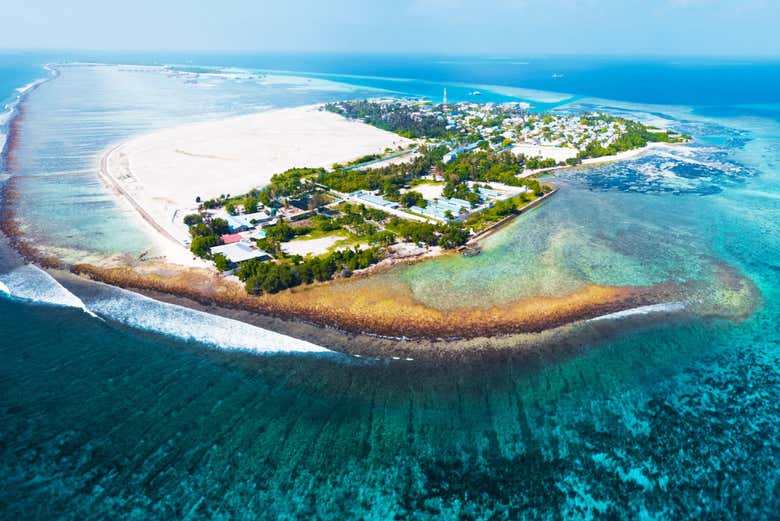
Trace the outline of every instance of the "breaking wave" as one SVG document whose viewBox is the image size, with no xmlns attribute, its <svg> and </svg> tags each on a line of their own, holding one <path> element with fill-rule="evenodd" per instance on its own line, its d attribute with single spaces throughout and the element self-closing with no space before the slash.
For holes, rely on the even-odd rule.
<svg viewBox="0 0 780 521">
<path fill-rule="evenodd" d="M 134 328 L 161 334 L 187 341 L 193 341 L 228 350 L 248 351 L 258 353 L 306 353 L 337 354 L 326 348 L 301 340 L 267 330 L 239 321 L 171 304 L 161 302 L 127 290 L 106 286 L 104 291 L 100 291 L 93 297 L 84 296 L 90 308 L 101 316 Z"/>
<path fill-rule="evenodd" d="M 588 321 L 598 321 L 619 319 L 639 315 L 645 315 L 653 313 L 670 313 L 679 312 L 685 310 L 686 306 L 685 302 L 667 302 L 669 303 L 664 303 L 642 306 L 621 311 L 600 316 L 591 319 Z"/>
<path fill-rule="evenodd" d="M 44 304 L 81 309 L 86 313 L 97 318 L 96 314 L 87 307 L 81 299 L 69 291 L 43 270 L 33 265 L 24 265 L 8 273 L 0 275 L 0 292 L 4 293 L 14 299 Z"/>
<path fill-rule="evenodd" d="M 99 290 L 79 296 L 70 291 L 45 271 L 34 265 L 25 265 L 0 275 L 0 296 L 26 302 L 79 309 L 93 317 L 113 321 L 135 328 L 187 341 L 193 341 L 222 349 L 266 353 L 303 353 L 338 354 L 323 347 L 235 320 L 162 302 L 125 290 L 105 285 Z"/>
</svg>

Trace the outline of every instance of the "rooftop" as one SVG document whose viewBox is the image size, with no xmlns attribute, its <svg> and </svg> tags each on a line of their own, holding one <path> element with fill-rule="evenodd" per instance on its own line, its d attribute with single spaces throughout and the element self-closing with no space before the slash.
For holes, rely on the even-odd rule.
<svg viewBox="0 0 780 521">
<path fill-rule="evenodd" d="M 212 247 L 210 251 L 212 255 L 221 254 L 225 256 L 230 262 L 237 263 L 243 262 L 255 258 L 266 258 L 270 260 L 271 256 L 263 250 L 257 248 L 251 243 L 241 241 L 238 242 Z"/>
</svg>

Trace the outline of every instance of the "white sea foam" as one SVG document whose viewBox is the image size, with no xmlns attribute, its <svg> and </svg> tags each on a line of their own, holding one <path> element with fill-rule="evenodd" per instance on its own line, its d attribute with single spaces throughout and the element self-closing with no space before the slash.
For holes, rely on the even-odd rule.
<svg viewBox="0 0 780 521">
<path fill-rule="evenodd" d="M 0 154 L 5 150 L 5 146 L 7 139 L 8 122 L 13 114 L 15 108 L 19 101 L 20 97 L 17 97 L 14 101 L 7 103 L 4 107 L 4 112 L 0 113 Z"/>
<path fill-rule="evenodd" d="M 93 298 L 85 297 L 91 309 L 104 317 L 138 329 L 150 331 L 185 340 L 191 340 L 229 350 L 240 350 L 261 353 L 334 353 L 320 346 L 234 320 L 162 302 L 120 288 L 112 288 L 109 292 Z"/>
<path fill-rule="evenodd" d="M 85 296 L 83 300 L 63 286 L 43 270 L 33 265 L 24 265 L 0 276 L 0 294 L 14 299 L 42 304 L 82 309 L 85 313 L 100 319 L 106 318 L 136 328 L 186 340 L 191 340 L 229 350 L 241 350 L 262 353 L 334 353 L 329 350 L 317 345 L 250 325 L 242 322 L 162 302 L 128 291 L 117 288 L 111 288 L 94 296 Z"/>
<path fill-rule="evenodd" d="M 653 313 L 669 313 L 682 311 L 686 308 L 686 304 L 683 302 L 671 302 L 667 303 L 664 303 L 642 306 L 604 315 L 588 320 L 591 321 L 597 321 L 617 319 L 639 315 L 645 315 Z"/>
<path fill-rule="evenodd" d="M 29 83 L 26 85 L 15 89 L 19 94 L 23 94 L 34 88 L 44 82 L 47 81 L 47 78 L 41 78 L 43 79 L 38 79 Z"/>
<path fill-rule="evenodd" d="M 4 110 L 0 115 L 0 153 L 4 152 L 7 141 L 8 124 L 13 116 L 16 108 L 27 92 L 41 84 L 48 81 L 49 77 L 45 78 L 41 78 L 31 82 L 24 86 L 15 89 L 15 95 L 12 100 L 4 105 Z M 54 69 L 47 65 L 43 68 L 52 74 L 55 74 Z"/>
<path fill-rule="evenodd" d="M 716 161 L 699 158 L 703 153 L 714 152 L 714 149 L 693 149 L 689 147 L 678 147 L 675 149 L 663 149 L 656 151 L 656 156 L 673 161 L 701 166 L 713 169 L 725 171 L 733 171 L 737 169 L 735 166 Z"/>
<path fill-rule="evenodd" d="M 8 273 L 0 275 L 0 281 L 2 292 L 14 298 L 27 301 L 58 306 L 77 308 L 94 317 L 96 316 L 84 303 L 81 299 L 69 291 L 43 270 L 33 265 L 24 265 Z"/>
<path fill-rule="evenodd" d="M 12 102 L 5 105 L 5 111 L 2 113 L 0 113 L 0 128 L 6 125 L 12 114 L 16 103 Z"/>
</svg>

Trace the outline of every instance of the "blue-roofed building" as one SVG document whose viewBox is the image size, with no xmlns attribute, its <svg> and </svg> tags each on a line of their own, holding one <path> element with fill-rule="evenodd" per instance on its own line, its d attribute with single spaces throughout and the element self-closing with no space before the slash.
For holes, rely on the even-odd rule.
<svg viewBox="0 0 780 521">
<path fill-rule="evenodd" d="M 351 193 L 350 195 L 359 201 L 384 208 L 394 209 L 398 208 L 398 203 L 392 202 L 385 199 L 368 191 L 363 190 L 359 190 Z"/>
<path fill-rule="evenodd" d="M 238 216 L 234 216 L 229 214 L 224 217 L 227 222 L 229 231 L 234 233 L 248 229 L 249 227 L 245 221 Z"/>
<path fill-rule="evenodd" d="M 444 155 L 442 159 L 444 163 L 448 163 L 455 159 L 461 153 L 470 151 L 476 149 L 479 145 L 479 143 L 473 143 L 468 145 L 457 148 L 451 151 Z"/>
<path fill-rule="evenodd" d="M 499 191 L 487 188 L 481 187 L 476 187 L 477 192 L 485 199 L 497 199 L 503 197 L 504 193 Z"/>
<path fill-rule="evenodd" d="M 441 198 L 428 202 L 426 207 L 413 206 L 410 210 L 416 213 L 442 221 L 448 221 L 448 212 L 454 219 L 465 213 L 468 213 L 471 208 L 470 203 L 464 200 L 455 198 Z"/>
</svg>

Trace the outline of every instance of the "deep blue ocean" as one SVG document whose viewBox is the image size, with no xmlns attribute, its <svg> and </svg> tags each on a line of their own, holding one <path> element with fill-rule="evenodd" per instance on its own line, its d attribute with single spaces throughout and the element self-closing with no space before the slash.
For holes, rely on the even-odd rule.
<svg viewBox="0 0 780 521">
<path fill-rule="evenodd" d="M 47 76 L 46 63 L 93 62 L 174 67 L 179 73 L 247 70 L 324 82 L 263 87 L 220 79 L 212 91 L 187 91 L 174 103 L 162 74 L 143 79 L 138 72 L 75 70 L 45 84 L 28 98 L 18 156 L 23 175 L 21 207 L 32 223 L 45 222 L 52 248 L 80 242 L 84 228 L 108 250 L 141 232 L 120 220 L 89 169 L 98 150 L 128 135 L 207 114 L 216 117 L 268 106 L 285 106 L 384 93 L 439 99 L 445 86 L 451 100 L 530 101 L 537 109 L 603 109 L 667 121 L 697 139 L 690 154 L 648 156 L 628 163 L 563 174 L 561 195 L 530 217 L 539 234 L 576 230 L 567 245 L 571 271 L 587 277 L 683 279 L 705 266 L 725 264 L 753 283 L 760 297 L 754 312 L 737 320 L 701 316 L 614 331 L 566 350 L 494 363 L 477 360 L 455 364 L 347 361 L 336 355 L 256 353 L 276 341 L 262 332 L 103 288 L 76 296 L 28 265 L 0 238 L 0 308 L 0 519 L 779 519 L 780 505 L 780 99 L 780 61 L 745 58 L 673 58 L 186 54 L 0 53 L 0 97 L 12 117 L 19 88 Z M 534 243 L 519 226 L 482 258 L 483 269 L 514 269 L 524 250 L 514 243 Z M 733 293 L 713 291 L 695 297 L 702 306 L 741 307 Z"/>
</svg>

